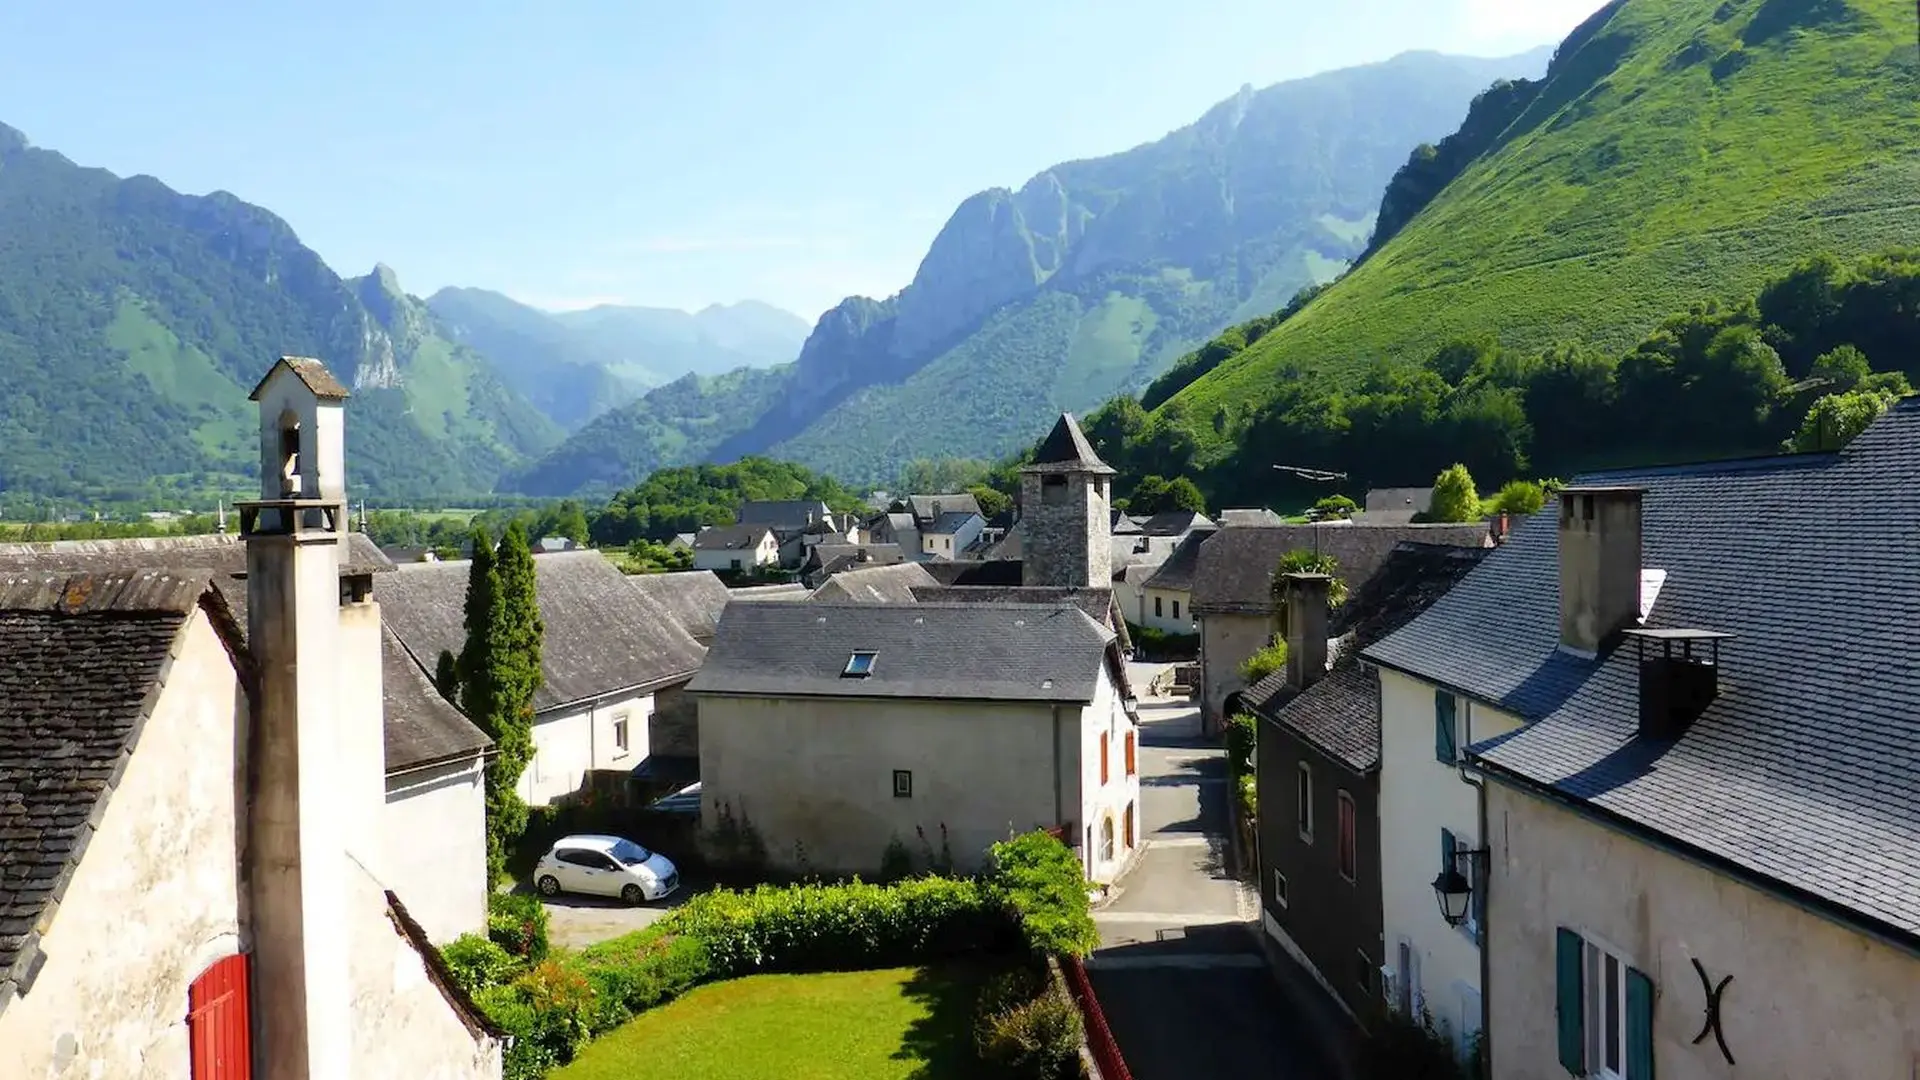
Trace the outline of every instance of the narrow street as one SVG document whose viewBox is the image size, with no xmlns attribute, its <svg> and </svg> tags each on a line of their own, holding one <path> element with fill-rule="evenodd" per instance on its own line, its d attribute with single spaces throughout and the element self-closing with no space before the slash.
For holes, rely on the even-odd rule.
<svg viewBox="0 0 1920 1080">
<path fill-rule="evenodd" d="M 1185 699 L 1142 698 L 1139 760 L 1143 848 L 1106 903 L 1094 912 L 1103 945 L 1088 962 L 1088 972 L 1133 1075 L 1139 1080 L 1189 1080 L 1196 1077 L 1232 1076 L 1244 1080 L 1318 1080 L 1339 1075 L 1321 1052 L 1322 1035 L 1289 1001 L 1268 967 L 1258 942 L 1257 895 L 1230 876 L 1227 865 L 1228 787 L 1223 750 L 1200 737 L 1197 707 Z M 1136 684 L 1143 692 L 1148 683 L 1144 670 Z"/>
</svg>

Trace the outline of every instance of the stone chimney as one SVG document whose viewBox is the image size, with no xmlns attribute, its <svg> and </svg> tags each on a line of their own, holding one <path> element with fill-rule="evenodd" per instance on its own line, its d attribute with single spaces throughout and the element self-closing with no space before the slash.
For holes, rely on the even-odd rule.
<svg viewBox="0 0 1920 1080">
<path fill-rule="evenodd" d="M 1641 610 L 1642 489 L 1622 487 L 1569 487 L 1559 493 L 1560 647 L 1584 656 L 1594 656 L 1613 634 L 1636 624 Z"/>
<path fill-rule="evenodd" d="M 341 561 L 350 528 L 344 496 L 343 402 L 348 393 L 318 360 L 282 357 L 253 391 L 260 415 L 261 499 L 237 505 L 247 560 L 248 647 L 256 669 L 258 692 L 251 703 L 246 860 L 253 963 L 257 1074 L 295 1080 L 346 1080 L 351 1039 L 347 839 L 355 817 L 342 806 L 355 800 L 342 773 Z"/>
<path fill-rule="evenodd" d="M 1285 574 L 1287 671 L 1287 684 L 1296 691 L 1305 690 L 1326 674 L 1328 650 L 1328 605 L 1331 576 L 1306 572 Z"/>
</svg>

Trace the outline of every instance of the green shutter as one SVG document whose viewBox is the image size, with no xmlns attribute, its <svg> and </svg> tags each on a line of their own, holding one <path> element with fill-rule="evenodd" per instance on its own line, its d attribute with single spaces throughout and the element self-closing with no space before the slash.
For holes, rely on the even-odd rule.
<svg viewBox="0 0 1920 1080">
<path fill-rule="evenodd" d="M 1442 828 L 1441 833 L 1441 872 L 1454 868 L 1457 845 L 1456 839 L 1450 830 Z"/>
<path fill-rule="evenodd" d="M 1626 986 L 1626 1064 L 1625 1080 L 1655 1080 L 1652 1033 L 1654 987 L 1648 976 L 1636 969 L 1628 968 Z"/>
<path fill-rule="evenodd" d="M 1576 932 L 1563 927 L 1557 930 L 1556 982 L 1556 1003 L 1559 1061 L 1572 1076 L 1585 1076 L 1583 1013 L 1583 987 L 1582 983 L 1583 941 Z"/>
<path fill-rule="evenodd" d="M 1438 689 L 1435 695 L 1435 720 L 1436 756 L 1438 760 L 1451 764 L 1457 760 L 1456 733 L 1456 700 L 1452 694 Z"/>
</svg>

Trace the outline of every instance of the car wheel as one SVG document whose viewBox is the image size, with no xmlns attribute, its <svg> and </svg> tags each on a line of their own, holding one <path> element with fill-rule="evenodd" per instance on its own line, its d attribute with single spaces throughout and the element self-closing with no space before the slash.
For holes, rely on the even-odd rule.
<svg viewBox="0 0 1920 1080">
<path fill-rule="evenodd" d="M 537 882 L 537 887 L 540 893 L 549 897 L 557 895 L 560 891 L 558 879 L 550 875 L 540 876 Z"/>
<path fill-rule="evenodd" d="M 639 905 L 645 901 L 645 895 L 643 890 L 638 884 L 629 884 L 623 888 L 621 895 L 623 900 L 630 905 Z"/>
</svg>

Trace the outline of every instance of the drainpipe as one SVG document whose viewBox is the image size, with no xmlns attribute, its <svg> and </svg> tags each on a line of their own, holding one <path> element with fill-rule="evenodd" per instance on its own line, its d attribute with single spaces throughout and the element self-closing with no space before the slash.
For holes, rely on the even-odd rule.
<svg viewBox="0 0 1920 1080">
<path fill-rule="evenodd" d="M 1064 823 L 1064 786 L 1062 773 L 1063 761 L 1060 745 L 1062 730 L 1061 706 L 1055 705 L 1051 707 L 1052 723 L 1052 747 L 1054 794 L 1054 814 L 1056 827 Z"/>
<path fill-rule="evenodd" d="M 1483 853 L 1486 869 L 1480 884 L 1481 889 L 1489 889 L 1491 881 L 1491 843 L 1487 807 L 1485 778 L 1471 776 L 1465 760 L 1465 748 L 1474 742 L 1471 735 L 1474 704 L 1467 700 L 1465 728 L 1461 751 L 1462 757 L 1458 768 L 1460 781 L 1477 789 L 1478 847 Z M 1481 937 L 1478 943 L 1481 1025 L 1482 1050 L 1478 1062 L 1481 1077 L 1490 1076 L 1491 1043 L 1490 1032 L 1490 960 L 1488 952 L 1491 935 L 1489 921 L 1480 926 Z"/>
</svg>

